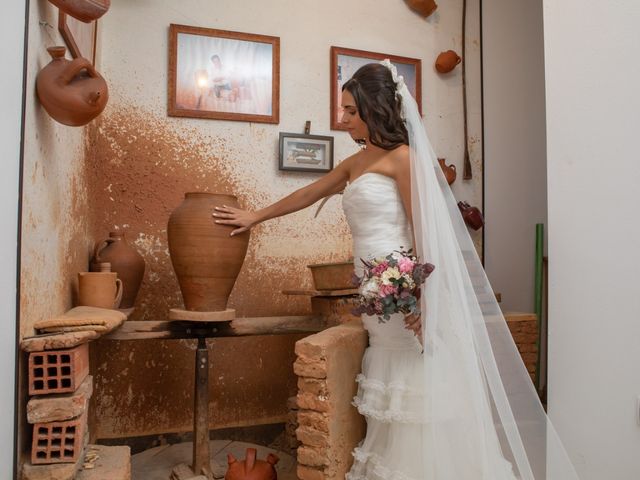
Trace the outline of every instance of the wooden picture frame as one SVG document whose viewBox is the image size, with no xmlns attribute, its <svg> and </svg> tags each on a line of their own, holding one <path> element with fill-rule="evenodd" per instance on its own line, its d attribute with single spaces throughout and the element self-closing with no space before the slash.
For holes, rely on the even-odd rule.
<svg viewBox="0 0 640 480">
<path fill-rule="evenodd" d="M 310 172 L 328 172 L 332 170 L 334 166 L 334 137 L 330 136 L 325 136 L 304 134 L 288 133 L 281 132 L 279 136 L 279 170 Z"/>
<path fill-rule="evenodd" d="M 340 124 L 341 110 L 341 92 L 342 86 L 363 64 L 378 62 L 387 58 L 398 68 L 398 74 L 404 77 L 405 83 L 416 100 L 420 112 L 422 115 L 422 63 L 420 59 L 340 47 L 332 46 L 330 52 L 330 104 L 331 130 L 347 130 Z"/>
<path fill-rule="evenodd" d="M 279 37 L 172 24 L 169 29 L 168 116 L 270 123 L 279 124 L 279 88 L 280 42 Z"/>
<path fill-rule="evenodd" d="M 95 67 L 96 54 L 97 32 L 97 20 L 87 23 L 82 22 L 60 10 L 59 9 L 58 20 L 58 29 L 67 46 L 70 53 L 73 58 L 87 58 Z"/>
</svg>

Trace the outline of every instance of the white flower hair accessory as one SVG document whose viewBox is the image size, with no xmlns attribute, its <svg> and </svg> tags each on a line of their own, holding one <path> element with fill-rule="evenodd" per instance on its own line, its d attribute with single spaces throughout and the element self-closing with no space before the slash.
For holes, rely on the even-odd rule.
<svg viewBox="0 0 640 480">
<path fill-rule="evenodd" d="M 405 86 L 404 79 L 402 75 L 398 75 L 396 66 L 391 63 L 389 59 L 385 59 L 381 61 L 380 60 L 380 64 L 388 68 L 391 72 L 393 81 L 397 84 L 396 89 L 396 94 Z"/>
</svg>

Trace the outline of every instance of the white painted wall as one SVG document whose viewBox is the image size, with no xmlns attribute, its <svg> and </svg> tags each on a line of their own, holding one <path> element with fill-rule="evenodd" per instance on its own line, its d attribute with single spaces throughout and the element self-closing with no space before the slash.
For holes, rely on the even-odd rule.
<svg viewBox="0 0 640 480">
<path fill-rule="evenodd" d="M 0 330 L 0 386 L 0 412 L 0 477 L 11 478 L 14 460 L 15 390 L 16 328 L 16 278 L 17 254 L 19 165 L 22 112 L 22 97 L 25 15 L 25 0 L 19 0 L 3 6 L 3 27 L 0 31 L 0 49 L 3 60 L 3 73 L 0 77 L 0 155 L 3 164 L 0 179 L 0 202 L 3 207 L 0 212 L 0 230 L 3 234 L 0 238 L 0 263 L 3 267 L 0 271 L 0 316 L 2 320 Z"/>
<path fill-rule="evenodd" d="M 640 61 L 637 53 L 640 48 L 640 1 L 620 0 L 606 3 L 580 0 L 544 0 L 547 131 L 550 281 L 549 342 L 549 412 L 575 463 L 582 480 L 630 480 L 640 478 L 640 427 L 636 422 L 636 400 L 640 392 L 640 284 L 638 280 L 640 261 L 640 225 L 637 220 L 637 194 L 640 181 L 640 159 L 638 153 L 638 113 L 640 109 Z"/>
<path fill-rule="evenodd" d="M 546 174 L 545 111 L 542 0 L 483 0 L 483 66 L 485 169 L 485 268 L 495 291 L 502 293 L 502 305 L 505 311 L 534 311 L 535 223 L 546 223 Z"/>
</svg>

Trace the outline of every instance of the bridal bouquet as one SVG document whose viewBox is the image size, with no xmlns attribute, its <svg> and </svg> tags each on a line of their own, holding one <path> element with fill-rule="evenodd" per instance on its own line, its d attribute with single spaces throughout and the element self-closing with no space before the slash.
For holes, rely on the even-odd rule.
<svg viewBox="0 0 640 480">
<path fill-rule="evenodd" d="M 419 314 L 420 286 L 436 267 L 429 263 L 419 263 L 417 258 L 410 249 L 395 251 L 385 257 L 381 257 L 370 260 L 363 260 L 364 270 L 362 278 L 355 276 L 354 281 L 359 287 L 360 294 L 356 301 L 356 307 L 351 311 L 355 315 L 378 315 L 379 321 L 388 320 L 393 313 L 414 314 Z"/>
</svg>

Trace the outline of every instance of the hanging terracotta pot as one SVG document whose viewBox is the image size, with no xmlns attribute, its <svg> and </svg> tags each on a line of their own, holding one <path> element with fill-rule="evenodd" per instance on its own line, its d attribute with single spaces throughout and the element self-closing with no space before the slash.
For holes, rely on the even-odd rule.
<svg viewBox="0 0 640 480">
<path fill-rule="evenodd" d="M 168 225 L 168 240 L 171 259 L 182 293 L 186 310 L 195 311 L 222 311 L 226 309 L 227 301 L 243 263 L 249 242 L 249 231 L 230 237 L 230 232 L 235 228 L 226 225 L 216 224 L 212 216 L 216 207 L 227 206 L 239 208 L 237 198 L 233 195 L 196 192 L 186 193 L 184 201 L 172 212 Z"/>
<path fill-rule="evenodd" d="M 461 201 L 457 203 L 465 222 L 471 229 L 478 230 L 484 226 L 484 220 L 482 214 L 478 208 L 470 206 L 467 202 Z"/>
<path fill-rule="evenodd" d="M 50 116 L 60 123 L 71 126 L 81 126 L 87 124 L 103 111 L 108 101 L 108 87 L 103 77 L 99 74 L 88 60 L 83 58 L 78 58 L 72 61 L 64 58 L 66 48 L 58 46 L 47 48 L 53 60 L 39 72 L 36 81 L 36 88 L 38 97 L 41 103 Z"/>
<path fill-rule="evenodd" d="M 48 0 L 54 5 L 67 14 L 83 22 L 88 23 L 99 18 L 107 12 L 110 6 L 110 0 Z"/>
<path fill-rule="evenodd" d="M 435 64 L 436 70 L 440 73 L 448 73 L 452 71 L 463 59 L 453 50 L 449 50 L 440 53 L 437 58 Z"/>
<path fill-rule="evenodd" d="M 111 263 L 111 271 L 116 272 L 123 283 L 123 289 L 122 300 L 120 304 L 120 308 L 125 309 L 133 307 L 142 281 L 145 269 L 145 262 L 142 256 L 132 247 L 127 243 L 124 232 L 120 231 L 109 232 L 109 237 L 96 243 L 94 251 L 94 255 L 90 267 L 91 271 L 100 271 L 100 264 L 106 262 Z"/>
<path fill-rule="evenodd" d="M 453 184 L 457 177 L 456 166 L 452 164 L 448 166 L 445 163 L 446 159 L 442 158 L 438 158 L 438 161 L 447 181 L 449 185 Z"/>
<path fill-rule="evenodd" d="M 277 480 L 277 473 L 274 467 L 280 459 L 275 455 L 270 453 L 267 457 L 266 461 L 260 460 L 256 460 L 256 456 L 257 452 L 255 448 L 248 448 L 246 452 L 246 457 L 244 461 L 238 461 L 232 454 L 228 454 L 228 470 L 225 476 L 225 480 Z"/>
<path fill-rule="evenodd" d="M 437 3 L 433 0 L 405 0 L 410 8 L 418 13 L 425 18 L 429 16 L 434 13 L 437 8 Z"/>
</svg>

